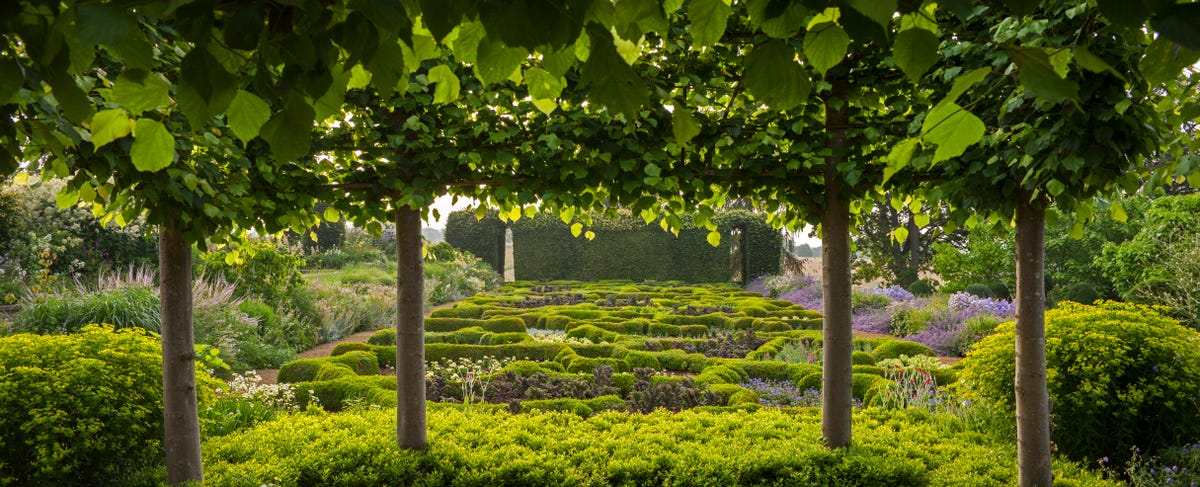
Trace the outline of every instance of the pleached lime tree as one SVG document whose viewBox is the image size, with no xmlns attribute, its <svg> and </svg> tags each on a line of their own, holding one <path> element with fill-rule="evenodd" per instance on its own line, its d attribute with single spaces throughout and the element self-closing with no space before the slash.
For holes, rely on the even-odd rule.
<svg viewBox="0 0 1200 487">
<path fill-rule="evenodd" d="M 1160 112 L 1160 107 L 1174 107 L 1163 84 L 1179 74 L 1179 60 L 1163 56 L 1187 52 L 1164 38 L 1121 27 L 1105 16 L 1105 8 L 1096 9 L 1083 2 L 1067 2 L 1022 16 L 1000 9 L 981 9 L 942 24 L 956 33 L 957 45 L 948 50 L 938 75 L 951 70 L 966 72 L 928 114 L 922 127 L 922 138 L 905 142 L 893 154 L 891 171 L 916 170 L 930 200 L 950 202 L 960 224 L 1016 227 L 1017 306 L 1015 394 L 1020 485 L 1051 485 L 1051 408 L 1046 386 L 1044 311 L 1046 306 L 1044 253 L 1046 215 L 1053 208 L 1075 221 L 1070 232 L 1082 235 L 1082 225 L 1092 218 L 1095 197 L 1122 188 L 1130 191 L 1140 185 L 1146 169 L 1143 161 L 1180 127 L 1169 124 L 1170 114 Z M 983 135 L 979 144 L 967 147 L 959 138 L 967 131 Z M 1108 208 L 1117 219 L 1124 219 L 1122 207 L 1115 203 Z M 1165 64 L 1176 66 L 1173 73 L 1157 73 Z M 947 131 L 954 131 L 937 143 L 930 140 Z M 914 152 L 915 143 L 929 150 Z"/>
</svg>

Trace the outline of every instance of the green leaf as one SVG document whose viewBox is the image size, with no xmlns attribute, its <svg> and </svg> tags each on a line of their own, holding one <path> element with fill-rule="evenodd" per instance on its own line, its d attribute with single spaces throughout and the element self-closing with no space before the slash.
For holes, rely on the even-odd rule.
<svg viewBox="0 0 1200 487">
<path fill-rule="evenodd" d="M 1094 54 L 1085 46 L 1079 45 L 1073 51 L 1073 57 L 1076 63 L 1083 68 L 1096 73 L 1107 72 L 1111 73 L 1124 80 L 1124 76 L 1118 72 L 1108 63 Z"/>
<path fill-rule="evenodd" d="M 590 94 L 590 98 L 613 112 L 623 114 L 627 120 L 634 120 L 639 109 L 648 102 L 648 91 L 645 83 L 621 57 L 613 45 L 613 39 L 610 33 L 600 28 L 595 24 L 589 24 L 588 31 L 592 48 L 586 64 L 581 69 L 580 82 Z"/>
<path fill-rule="evenodd" d="M 920 139 L 912 138 L 908 138 L 895 145 L 886 158 L 888 164 L 884 171 L 882 183 L 886 183 L 894 175 L 901 170 L 905 169 L 911 161 L 918 143 Z"/>
<path fill-rule="evenodd" d="M 897 65 L 907 76 L 911 81 L 916 81 L 935 64 L 938 59 L 938 52 L 939 42 L 936 35 L 929 30 L 918 28 L 912 28 L 900 32 L 896 37 L 893 46 L 894 59 Z"/>
<path fill-rule="evenodd" d="M 198 178 L 195 174 L 189 172 L 183 175 L 183 181 L 186 188 L 190 191 L 195 192 L 200 182 Z"/>
<path fill-rule="evenodd" d="M 177 91 L 177 101 L 180 109 L 188 120 L 193 130 L 198 130 L 218 114 L 224 112 L 236 94 L 238 81 L 204 49 L 193 49 L 184 57 L 180 68 L 181 76 Z"/>
<path fill-rule="evenodd" d="M 137 28 L 134 18 L 117 8 L 96 4 L 82 4 L 77 6 L 75 12 L 78 23 L 78 35 L 81 42 L 86 46 L 92 46 L 98 44 L 113 44 L 118 42 L 132 30 Z"/>
<path fill-rule="evenodd" d="M 271 117 L 271 110 L 269 105 L 256 95 L 243 90 L 238 90 L 226 111 L 226 121 L 228 126 L 243 143 L 247 143 L 259 135 L 260 130 Z"/>
<path fill-rule="evenodd" d="M 477 78 L 485 85 L 500 83 L 507 79 L 520 67 L 521 63 L 528 55 L 527 51 L 521 48 L 510 48 L 497 41 L 486 37 L 479 45 L 477 54 L 478 58 L 474 70 Z"/>
<path fill-rule="evenodd" d="M 72 76 L 58 70 L 52 70 L 46 73 L 46 80 L 52 88 L 51 93 L 58 104 L 59 108 L 67 118 L 73 122 L 80 124 L 90 119 L 94 113 L 94 108 L 86 93 L 78 86 Z"/>
<path fill-rule="evenodd" d="M 1151 19 L 1150 25 L 1157 33 L 1183 47 L 1194 50 L 1200 50 L 1200 4 L 1188 2 L 1190 3 L 1174 4 L 1159 12 Z"/>
<path fill-rule="evenodd" d="M 1074 222 L 1070 227 L 1068 231 L 1068 235 L 1073 239 L 1078 240 L 1083 238 L 1084 234 L 1084 228 L 1082 224 L 1078 222 Z"/>
<path fill-rule="evenodd" d="M 744 61 L 745 70 L 743 80 L 746 88 L 755 98 L 777 110 L 787 110 L 800 104 L 810 95 L 812 85 L 807 73 L 800 64 L 795 61 L 796 51 L 784 41 L 773 40 L 756 47 L 747 55 Z"/>
<path fill-rule="evenodd" d="M 885 29 L 890 30 L 892 19 L 898 8 L 898 0 L 849 0 L 847 3 L 854 9 L 878 24 Z"/>
<path fill-rule="evenodd" d="M 688 142 L 700 133 L 700 127 L 691 113 L 684 107 L 677 105 L 672 115 L 672 126 L 673 134 L 677 143 L 681 146 L 686 146 Z"/>
<path fill-rule="evenodd" d="M 383 98 L 390 97 L 395 91 L 398 83 L 405 83 L 410 73 L 406 60 L 405 51 L 396 40 L 390 40 L 382 43 L 372 59 L 367 64 L 366 68 L 371 74 L 371 83 Z"/>
<path fill-rule="evenodd" d="M 154 66 L 154 49 L 145 35 L 140 29 L 132 29 L 116 43 L 107 45 L 106 49 L 122 61 L 126 69 L 140 69 L 150 71 Z"/>
<path fill-rule="evenodd" d="M 822 22 L 810 28 L 804 37 L 803 50 L 809 64 L 821 75 L 845 59 L 850 39 L 847 33 L 838 25 L 832 22 Z"/>
<path fill-rule="evenodd" d="M 96 197 L 96 191 L 90 183 L 84 183 L 79 189 L 79 198 L 81 201 L 90 203 L 95 201 Z"/>
<path fill-rule="evenodd" d="M 77 191 L 72 190 L 68 187 L 65 187 L 55 194 L 55 198 L 56 204 L 59 209 L 65 209 L 73 207 L 78 203 L 80 195 Z"/>
<path fill-rule="evenodd" d="M 1120 223 L 1125 223 L 1128 219 L 1128 215 L 1120 204 L 1120 203 L 1116 201 L 1112 201 L 1109 208 L 1112 218 L 1116 221 Z"/>
<path fill-rule="evenodd" d="M 156 172 L 170 165 L 175 155 L 175 139 L 160 122 L 152 119 L 143 118 L 137 120 L 133 130 L 134 140 L 130 150 L 130 157 L 136 169 L 145 172 Z"/>
<path fill-rule="evenodd" d="M 420 0 L 421 14 L 422 23 L 428 28 L 436 40 L 442 40 L 454 27 L 459 25 L 463 15 L 460 3 L 441 0 Z"/>
<path fill-rule="evenodd" d="M 991 72 L 991 67 L 982 67 L 974 70 L 966 74 L 960 75 L 956 77 L 952 88 L 945 99 L 945 101 L 956 102 L 959 97 L 973 86 L 986 78 Z"/>
<path fill-rule="evenodd" d="M 1112 23 L 1118 25 L 1135 28 L 1141 28 L 1151 13 L 1146 3 L 1140 0 L 1096 0 L 1096 4 L 1099 11 Z"/>
<path fill-rule="evenodd" d="M 525 80 L 531 97 L 538 99 L 555 99 L 559 97 L 567 82 L 561 77 L 555 76 L 543 69 L 538 67 L 532 67 L 524 71 Z"/>
<path fill-rule="evenodd" d="M 923 213 L 915 213 L 913 216 L 913 221 L 915 225 L 919 228 L 923 228 L 929 224 L 930 220 L 930 215 Z"/>
<path fill-rule="evenodd" d="M 315 114 L 312 108 L 299 93 L 293 92 L 289 97 L 284 109 L 268 121 L 260 130 L 260 136 L 270 144 L 272 154 L 282 161 L 292 161 L 305 157 L 309 152 L 312 140 L 313 125 Z"/>
<path fill-rule="evenodd" d="M 1159 86 L 1174 80 L 1183 69 L 1200 61 L 1200 50 L 1193 50 L 1178 45 L 1164 38 L 1160 37 L 1151 42 L 1150 46 L 1146 48 L 1144 56 L 1139 62 L 1139 66 L 1147 83 L 1152 86 Z"/>
<path fill-rule="evenodd" d="M 985 126 L 981 120 L 955 103 L 942 101 L 927 114 L 922 127 L 922 136 L 928 141 L 938 146 L 933 159 L 935 163 L 961 155 L 967 148 L 981 139 L 985 131 Z"/>
<path fill-rule="evenodd" d="M 585 232 L 584 233 L 584 237 L 589 241 L 593 240 L 597 236 L 596 235 L 593 231 L 589 230 Z"/>
<path fill-rule="evenodd" d="M 119 75 L 113 86 L 109 100 L 125 108 L 130 114 L 137 116 L 146 111 L 166 106 L 170 103 L 169 90 L 170 84 L 158 74 L 138 69 L 127 69 Z"/>
<path fill-rule="evenodd" d="M 0 105 L 8 103 L 15 98 L 24 81 L 24 75 L 22 67 L 15 61 L 6 57 L 0 60 Z"/>
<path fill-rule="evenodd" d="M 1046 51 L 1040 48 L 1031 48 L 1009 47 L 1010 56 L 1019 69 L 1019 79 L 1022 86 L 1037 96 L 1048 101 L 1056 103 L 1066 100 L 1078 101 L 1078 84 L 1060 76 Z"/>
<path fill-rule="evenodd" d="M 615 28 L 618 35 L 623 39 L 632 40 L 642 37 L 646 32 L 653 31 L 663 33 L 669 28 L 661 3 L 657 0 L 616 0 L 615 5 Z"/>
<path fill-rule="evenodd" d="M 804 2 L 797 1 L 783 2 L 776 0 L 748 0 L 747 8 L 752 24 L 760 28 L 762 32 L 773 38 L 790 38 L 805 26 L 804 22 L 811 12 L 805 7 Z"/>
<path fill-rule="evenodd" d="M 713 247 L 719 247 L 721 240 L 721 236 L 720 232 L 714 231 L 709 231 L 706 238 L 708 243 Z"/>
<path fill-rule="evenodd" d="M 571 234 L 575 237 L 579 237 L 582 231 L 583 226 L 582 223 L 577 222 L 570 225 L 570 230 Z"/>
<path fill-rule="evenodd" d="M 97 149 L 115 140 L 130 134 L 131 132 L 131 122 L 124 109 L 112 109 L 101 111 L 94 115 L 90 126 L 93 146 Z"/>
<path fill-rule="evenodd" d="M 427 79 L 432 83 L 436 83 L 434 95 L 434 102 L 439 104 L 452 102 L 458 99 L 460 91 L 459 81 L 457 77 L 449 67 L 443 64 L 440 64 L 430 69 L 427 75 Z"/>
<path fill-rule="evenodd" d="M 1066 188 L 1065 184 L 1056 179 L 1052 179 L 1046 183 L 1046 188 L 1049 193 L 1053 196 L 1057 196 L 1063 192 Z"/>
<path fill-rule="evenodd" d="M 697 47 L 711 46 L 717 43 L 724 34 L 729 16 L 732 10 L 728 0 L 692 0 L 689 5 L 687 15 L 691 25 L 693 44 Z"/>
<path fill-rule="evenodd" d="M 891 233 L 892 238 L 898 243 L 902 243 L 906 241 L 909 233 L 907 229 L 903 227 L 896 227 Z"/>
<path fill-rule="evenodd" d="M 644 171 L 648 176 L 653 177 L 661 177 L 661 168 L 655 163 L 651 162 L 644 166 Z"/>
<path fill-rule="evenodd" d="M 326 207 L 323 213 L 322 217 L 328 222 L 333 222 L 335 223 L 340 221 L 340 216 L 339 212 L 335 209 L 331 207 Z"/>
</svg>

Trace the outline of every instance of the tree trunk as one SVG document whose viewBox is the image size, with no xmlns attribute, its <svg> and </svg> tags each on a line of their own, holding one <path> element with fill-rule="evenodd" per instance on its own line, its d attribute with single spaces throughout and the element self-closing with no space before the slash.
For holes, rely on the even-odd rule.
<svg viewBox="0 0 1200 487">
<path fill-rule="evenodd" d="M 168 481 L 171 485 L 203 481 L 195 374 L 195 355 L 192 314 L 192 272 L 191 249 L 176 225 L 165 225 L 159 234 L 161 333 L 163 360 L 164 440 Z"/>
<path fill-rule="evenodd" d="M 836 167 L 844 155 L 846 145 L 845 128 L 831 130 L 828 144 L 831 154 L 826 160 L 824 173 L 825 193 L 825 208 L 822 217 L 822 280 L 824 313 L 823 332 L 822 431 L 827 447 L 838 448 L 849 446 L 851 438 L 852 402 L 852 366 L 853 338 L 851 324 L 851 298 L 849 220 L 848 203 L 842 194 L 842 177 Z M 826 125 L 832 127 L 845 127 L 848 121 L 845 94 L 849 89 L 843 79 L 833 79 L 833 93 L 826 100 Z"/>
<path fill-rule="evenodd" d="M 906 209 L 905 211 L 908 217 L 907 225 L 908 233 L 907 241 L 909 262 L 908 267 L 911 271 L 912 279 L 918 279 L 921 266 L 921 238 L 920 227 L 916 226 L 915 215 L 911 210 Z M 903 282 L 902 284 L 906 286 L 912 282 Z"/>
<path fill-rule="evenodd" d="M 424 274 L 421 237 L 421 221 L 419 212 L 407 207 L 400 207 L 396 214 L 396 236 L 398 273 L 397 286 L 396 361 L 397 391 L 397 440 L 401 448 L 417 450 L 427 447 L 423 312 L 424 292 Z"/>
<path fill-rule="evenodd" d="M 1016 208 L 1016 290 L 1017 298 L 1015 386 L 1018 453 L 1019 483 L 1022 487 L 1050 486 L 1052 482 L 1050 427 L 1050 407 L 1047 386 L 1045 351 L 1045 292 L 1044 288 L 1045 210 L 1030 202 L 1030 193 L 1022 192 Z"/>
</svg>

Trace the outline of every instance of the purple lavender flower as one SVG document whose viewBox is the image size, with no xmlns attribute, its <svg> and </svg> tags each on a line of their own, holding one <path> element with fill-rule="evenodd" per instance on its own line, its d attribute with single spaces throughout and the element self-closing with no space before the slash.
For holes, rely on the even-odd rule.
<svg viewBox="0 0 1200 487">
<path fill-rule="evenodd" d="M 892 287 L 873 289 L 868 292 L 870 292 L 885 296 L 894 301 L 907 301 L 912 300 L 916 297 L 912 293 L 899 286 L 890 286 Z"/>
</svg>

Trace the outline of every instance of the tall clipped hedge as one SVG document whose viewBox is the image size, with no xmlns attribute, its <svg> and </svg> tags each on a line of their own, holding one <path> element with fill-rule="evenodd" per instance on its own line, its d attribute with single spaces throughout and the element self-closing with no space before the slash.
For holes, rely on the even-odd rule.
<svg viewBox="0 0 1200 487">
<path fill-rule="evenodd" d="M 606 279 L 659 280 L 678 280 L 690 282 L 723 282 L 731 280 L 731 231 L 736 228 L 741 228 L 745 239 L 743 276 L 753 276 L 778 272 L 783 237 L 768 226 L 762 218 L 746 211 L 732 211 L 718 215 L 715 220 L 722 235 L 721 245 L 714 247 L 707 242 L 708 231 L 686 219 L 678 236 L 665 232 L 657 224 L 648 224 L 633 215 L 594 218 L 592 229 L 597 236 L 590 241 L 572 236 L 568 225 L 554 215 L 540 215 L 512 223 L 515 278 L 525 280 L 547 280 L 562 279 L 583 280 Z"/>
<path fill-rule="evenodd" d="M 489 211 L 483 219 L 477 219 L 473 211 L 467 210 L 461 210 L 448 214 L 444 237 L 445 242 L 460 250 L 468 251 L 491 266 L 499 273 L 503 274 L 505 269 L 505 235 L 507 227 L 499 218 L 495 211 Z"/>
</svg>

